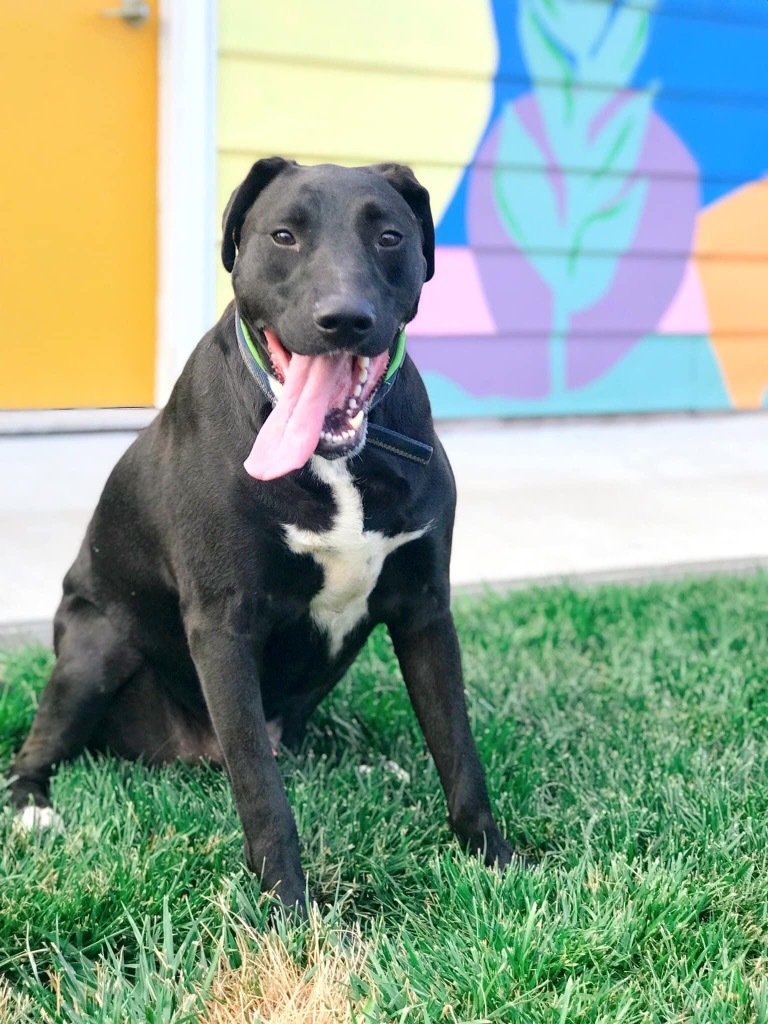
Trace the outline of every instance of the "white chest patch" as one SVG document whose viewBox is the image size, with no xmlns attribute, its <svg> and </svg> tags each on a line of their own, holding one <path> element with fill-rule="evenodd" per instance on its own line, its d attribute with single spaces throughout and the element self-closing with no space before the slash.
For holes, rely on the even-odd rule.
<svg viewBox="0 0 768 1024">
<path fill-rule="evenodd" d="M 322 568 L 324 575 L 323 586 L 311 602 L 310 614 L 317 627 L 327 634 L 331 656 L 338 655 L 345 638 L 367 614 L 369 597 L 376 584 L 386 557 L 399 547 L 424 535 L 429 527 L 389 537 L 375 531 L 364 531 L 362 497 L 354 484 L 345 460 L 330 461 L 313 456 L 309 465 L 317 477 L 331 488 L 337 509 L 331 529 L 323 532 L 307 531 L 291 525 L 284 525 L 287 545 L 296 554 L 311 555 Z"/>
</svg>

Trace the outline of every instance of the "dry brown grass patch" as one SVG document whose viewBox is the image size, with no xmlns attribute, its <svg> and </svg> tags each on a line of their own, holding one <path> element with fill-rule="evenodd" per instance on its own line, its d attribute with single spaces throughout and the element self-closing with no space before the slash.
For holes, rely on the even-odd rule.
<svg viewBox="0 0 768 1024">
<path fill-rule="evenodd" d="M 15 1024 L 30 1019 L 32 1004 L 28 997 L 20 996 L 13 991 L 5 979 L 0 978 L 0 1024 Z"/>
<path fill-rule="evenodd" d="M 356 942 L 353 949 L 345 949 L 324 940 L 314 926 L 303 963 L 296 963 L 279 935 L 239 934 L 238 943 L 241 963 L 237 968 L 223 962 L 214 978 L 203 1024 L 268 1024 L 351 1024 L 365 1019 L 358 1004 L 353 1003 L 350 991 L 350 976 L 364 970 L 366 951 L 361 941 Z"/>
</svg>

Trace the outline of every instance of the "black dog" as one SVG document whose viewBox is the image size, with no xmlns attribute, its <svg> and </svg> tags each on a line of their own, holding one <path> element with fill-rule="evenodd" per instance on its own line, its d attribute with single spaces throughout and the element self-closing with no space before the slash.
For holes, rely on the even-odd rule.
<svg viewBox="0 0 768 1024">
<path fill-rule="evenodd" d="M 466 713 L 459 650 L 449 604 L 449 561 L 455 505 L 453 474 L 433 427 L 427 395 L 417 370 L 403 351 L 402 326 L 415 315 L 422 284 L 433 274 L 434 234 L 428 195 L 407 167 L 391 165 L 351 169 L 328 165 L 308 168 L 274 157 L 256 163 L 225 209 L 222 256 L 237 297 L 190 357 L 165 409 L 125 453 L 110 476 L 64 588 L 55 623 L 56 666 L 12 773 L 11 799 L 29 818 L 51 816 L 47 793 L 53 766 L 88 747 L 154 763 L 209 758 L 226 765 L 244 832 L 247 865 L 288 904 L 304 902 L 305 886 L 295 825 L 272 750 L 278 741 L 296 747 L 314 708 L 347 671 L 376 623 L 386 623 L 420 724 L 439 771 L 453 828 L 462 843 L 490 864 L 507 865 L 512 855 L 494 820 Z"/>
</svg>

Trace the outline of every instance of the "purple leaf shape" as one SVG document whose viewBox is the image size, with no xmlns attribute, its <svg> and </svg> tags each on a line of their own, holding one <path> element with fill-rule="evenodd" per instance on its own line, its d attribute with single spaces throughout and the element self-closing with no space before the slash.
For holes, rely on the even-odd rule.
<svg viewBox="0 0 768 1024">
<path fill-rule="evenodd" d="M 569 390 L 585 385 L 610 369 L 636 342 L 656 328 L 676 292 L 685 269 L 694 232 L 699 198 L 699 169 L 681 141 L 658 115 L 651 111 L 645 140 L 638 158 L 634 174 L 650 178 L 646 201 L 633 241 L 622 256 L 608 292 L 596 304 L 572 315 L 566 340 L 566 386 Z M 547 339 L 552 328 L 552 294 L 521 248 L 503 226 L 494 197 L 493 177 L 497 156 L 500 126 L 497 120 L 485 140 L 470 173 L 467 207 L 467 234 L 477 262 L 486 298 L 500 335 L 526 338 L 527 372 L 517 375 L 506 393 L 516 397 L 542 397 L 542 383 L 548 379 Z M 554 186 L 562 189 L 562 176 L 548 142 L 535 96 L 529 94 L 515 101 L 516 110 L 527 131 L 547 155 Z M 462 374 L 462 385 L 477 395 L 490 394 L 488 373 L 473 386 L 471 370 Z M 509 343 L 498 344 L 499 358 L 503 360 Z"/>
</svg>

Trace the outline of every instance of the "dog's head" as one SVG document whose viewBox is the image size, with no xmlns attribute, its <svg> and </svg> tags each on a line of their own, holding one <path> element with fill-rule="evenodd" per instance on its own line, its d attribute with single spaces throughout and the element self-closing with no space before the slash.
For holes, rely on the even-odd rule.
<svg viewBox="0 0 768 1024">
<path fill-rule="evenodd" d="M 233 194 L 224 213 L 222 259 L 231 276 L 238 307 L 274 383 L 278 403 L 261 432 L 245 467 L 251 475 L 269 480 L 303 466 L 313 452 L 330 456 L 354 454 L 365 442 L 367 407 L 384 379 L 402 327 L 415 316 L 422 284 L 432 276 L 434 267 L 434 231 L 428 195 L 408 167 L 392 164 L 355 168 L 327 165 L 304 167 L 277 157 L 258 161 Z"/>
</svg>

